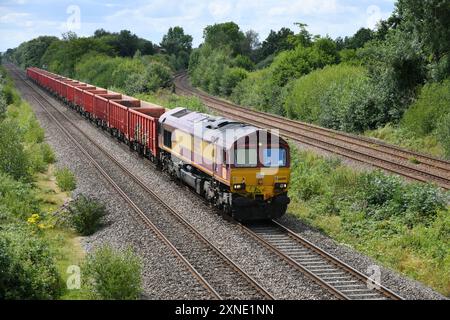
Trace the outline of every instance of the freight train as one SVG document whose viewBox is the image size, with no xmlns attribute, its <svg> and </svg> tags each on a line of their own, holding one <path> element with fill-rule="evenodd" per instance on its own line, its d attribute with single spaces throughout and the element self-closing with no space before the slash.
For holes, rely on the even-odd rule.
<svg viewBox="0 0 450 320">
<path fill-rule="evenodd" d="M 160 106 L 118 93 L 64 77 L 36 68 L 27 68 L 27 77 L 51 93 L 70 107 L 129 146 L 133 150 L 152 161 L 160 168 L 192 188 L 196 192 L 225 213 L 240 221 L 262 220 L 277 218 L 285 214 L 289 202 L 288 191 L 290 180 L 290 152 L 288 143 L 277 134 L 245 123 L 179 108 L 168 110 Z"/>
</svg>

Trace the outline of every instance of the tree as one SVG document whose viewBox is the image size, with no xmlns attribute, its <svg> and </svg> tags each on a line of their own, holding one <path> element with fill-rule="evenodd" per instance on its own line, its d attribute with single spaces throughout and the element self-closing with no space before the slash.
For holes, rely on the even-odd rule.
<svg viewBox="0 0 450 320">
<path fill-rule="evenodd" d="M 205 40 L 205 44 L 209 44 L 214 48 L 218 48 L 229 47 L 234 55 L 243 53 L 242 46 L 246 39 L 244 34 L 236 23 L 232 22 L 225 22 L 227 23 L 216 24 L 207 26 L 204 30 L 203 35 Z"/>
<path fill-rule="evenodd" d="M 297 26 L 300 28 L 300 32 L 297 34 L 288 36 L 287 41 L 291 43 L 294 47 L 300 46 L 307 47 L 311 45 L 312 43 L 312 36 L 306 28 L 308 25 L 303 23 L 298 22 L 293 24 Z"/>
<path fill-rule="evenodd" d="M 177 56 L 182 51 L 189 53 L 192 51 L 192 43 L 193 39 L 191 35 L 185 35 L 182 27 L 177 26 L 173 28 L 169 28 L 168 33 L 164 35 L 160 45 L 166 52 L 168 54 L 174 54 Z"/>
<path fill-rule="evenodd" d="M 107 36 L 112 34 L 111 32 L 105 31 L 102 27 L 101 29 L 97 29 L 94 33 L 94 37 L 100 38 L 101 37 Z"/>
<path fill-rule="evenodd" d="M 245 38 L 243 42 L 242 49 L 242 54 L 252 59 L 252 61 L 257 61 L 258 57 L 258 49 L 260 48 L 261 44 L 259 40 L 259 36 L 257 32 L 253 30 L 250 30 L 245 33 Z"/>
<path fill-rule="evenodd" d="M 18 64 L 24 68 L 31 66 L 40 66 L 41 59 L 44 54 L 49 46 L 54 42 L 60 40 L 56 37 L 48 36 L 42 36 L 20 44 L 19 46 L 14 52 L 14 60 L 16 64 Z"/>
<path fill-rule="evenodd" d="M 187 67 L 189 60 L 189 55 L 192 50 L 192 43 L 193 39 L 191 35 L 185 35 L 182 27 L 177 26 L 173 28 L 169 28 L 168 32 L 163 38 L 160 44 L 167 54 L 174 56 L 175 64 L 175 69 L 183 69 Z"/>
<path fill-rule="evenodd" d="M 450 2 L 447 0 L 430 0 L 426 1 L 416 0 L 399 0 L 397 4 L 397 11 L 402 20 L 401 29 L 407 32 L 412 32 L 424 51 L 432 55 L 433 61 L 438 61 L 445 55 L 449 54 L 450 50 Z"/>
<path fill-rule="evenodd" d="M 115 42 L 115 47 L 118 48 L 118 54 L 123 57 L 132 57 L 135 53 L 136 51 L 139 47 L 139 38 L 134 34 L 133 34 L 128 30 L 122 30 L 118 35 Z"/>
<path fill-rule="evenodd" d="M 69 41 L 77 39 L 78 37 L 76 33 L 72 31 L 67 31 L 69 32 L 62 33 L 62 37 L 63 41 Z"/>
<path fill-rule="evenodd" d="M 263 42 L 261 46 L 261 60 L 273 54 L 281 51 L 293 49 L 293 45 L 290 43 L 288 41 L 289 36 L 293 36 L 294 32 L 288 28 L 283 28 L 276 32 L 271 30 L 267 38 Z"/>
<path fill-rule="evenodd" d="M 374 33 L 371 29 L 365 28 L 361 28 L 356 32 L 354 36 L 349 39 L 348 40 L 346 46 L 347 49 L 356 49 L 361 48 L 368 42 L 374 38 Z"/>
</svg>

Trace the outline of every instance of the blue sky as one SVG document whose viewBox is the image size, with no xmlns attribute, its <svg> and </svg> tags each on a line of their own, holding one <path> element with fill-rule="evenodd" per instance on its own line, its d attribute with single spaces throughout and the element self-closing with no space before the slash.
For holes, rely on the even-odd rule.
<svg viewBox="0 0 450 320">
<path fill-rule="evenodd" d="M 118 31 L 128 29 L 142 37 L 158 44 L 169 27 L 178 25 L 183 27 L 186 33 L 193 35 L 195 47 L 202 42 L 202 32 L 204 27 L 211 24 L 229 21 L 235 21 L 244 31 L 252 29 L 259 33 L 261 41 L 265 38 L 271 29 L 277 30 L 284 26 L 295 30 L 294 22 L 303 22 L 309 25 L 308 29 L 314 34 L 327 35 L 334 37 L 351 35 L 361 27 L 374 27 L 377 21 L 388 17 L 394 9 L 394 0 L 263 0 L 256 1 L 248 0 L 214 0 L 210 1 L 198 0 L 185 0 L 121 1 L 115 0 L 103 1 L 83 0 L 61 1 L 39 0 L 0 0 L 0 52 L 40 35 L 50 35 L 59 36 L 70 29 L 81 36 L 90 35 L 99 27 L 109 31 Z"/>
</svg>

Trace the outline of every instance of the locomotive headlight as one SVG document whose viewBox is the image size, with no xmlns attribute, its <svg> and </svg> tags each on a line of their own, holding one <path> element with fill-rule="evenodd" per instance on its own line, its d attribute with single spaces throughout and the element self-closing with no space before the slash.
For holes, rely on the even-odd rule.
<svg viewBox="0 0 450 320">
<path fill-rule="evenodd" d="M 245 184 L 234 184 L 233 186 L 234 190 L 244 190 L 245 188 Z"/>
<path fill-rule="evenodd" d="M 288 184 L 286 183 L 276 183 L 275 185 L 275 189 L 286 189 L 288 186 Z"/>
</svg>

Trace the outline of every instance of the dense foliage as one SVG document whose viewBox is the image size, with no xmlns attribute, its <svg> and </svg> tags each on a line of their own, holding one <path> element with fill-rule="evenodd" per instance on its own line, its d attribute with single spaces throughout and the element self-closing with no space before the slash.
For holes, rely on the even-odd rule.
<svg viewBox="0 0 450 320">
<path fill-rule="evenodd" d="M 450 127 L 448 117 L 450 113 L 450 79 L 440 83 L 429 83 L 423 87 L 418 98 L 406 112 L 401 125 L 403 126 L 420 137 L 436 134 L 444 147 L 448 156 L 450 156 L 450 150 L 449 146 L 450 136 L 448 133 Z"/>
<path fill-rule="evenodd" d="M 83 287 L 93 299 L 118 300 L 134 300 L 139 298 L 142 291 L 141 279 L 142 263 L 140 259 L 130 249 L 119 251 L 105 245 L 89 255 L 82 267 L 83 279 Z"/>
<path fill-rule="evenodd" d="M 12 299 L 16 300 L 33 299 L 54 299 L 60 296 L 62 286 L 61 279 L 55 264 L 54 258 L 45 241 L 38 237 L 33 235 L 23 227 L 21 228 L 16 227 L 12 228 L 10 226 L 4 229 L 0 229 L 0 299 Z"/>
<path fill-rule="evenodd" d="M 46 225 L 40 219 L 46 214 L 41 211 L 41 202 L 37 196 L 35 188 L 32 183 L 36 174 L 47 170 L 48 164 L 54 161 L 54 155 L 49 146 L 43 142 L 44 134 L 37 121 L 29 105 L 22 101 L 13 87 L 11 80 L 6 77 L 5 71 L 1 68 L 0 77 L 0 101 L 3 105 L 1 109 L 0 122 L 0 185 L 0 299 L 54 299 L 60 297 L 62 285 L 60 277 L 52 250 L 40 233 Z"/>
<path fill-rule="evenodd" d="M 183 28 L 179 27 L 175 27 L 173 28 L 169 28 L 168 32 L 163 38 L 160 44 L 161 48 L 165 50 L 165 53 L 169 55 L 174 62 L 173 65 L 177 70 L 187 68 L 189 60 L 189 56 L 192 50 L 192 43 L 193 39 L 192 36 L 184 34 Z"/>
</svg>

